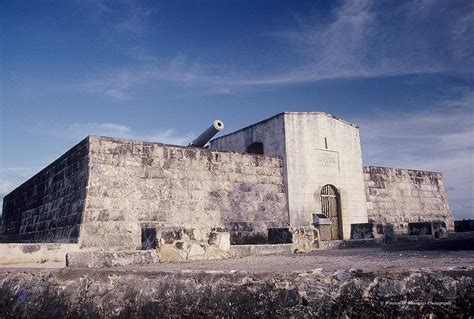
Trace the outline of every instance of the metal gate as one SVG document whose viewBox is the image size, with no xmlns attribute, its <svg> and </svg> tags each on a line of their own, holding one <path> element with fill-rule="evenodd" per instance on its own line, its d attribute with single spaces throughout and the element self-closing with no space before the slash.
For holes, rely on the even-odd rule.
<svg viewBox="0 0 474 319">
<path fill-rule="evenodd" d="M 331 240 L 337 240 L 341 239 L 340 228 L 339 200 L 339 195 L 337 189 L 331 185 L 327 185 L 322 188 L 321 193 L 321 205 L 322 213 L 326 215 L 330 219 L 332 223 L 331 228 Z"/>
</svg>

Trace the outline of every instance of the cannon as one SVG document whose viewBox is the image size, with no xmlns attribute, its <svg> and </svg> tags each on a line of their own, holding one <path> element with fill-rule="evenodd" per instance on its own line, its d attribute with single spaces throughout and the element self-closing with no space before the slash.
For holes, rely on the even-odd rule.
<svg viewBox="0 0 474 319">
<path fill-rule="evenodd" d="M 212 126 L 211 126 L 205 131 L 190 143 L 189 144 L 188 146 L 199 147 L 205 147 L 205 146 L 216 134 L 224 129 L 224 124 L 223 122 L 219 120 L 215 120 Z"/>
</svg>

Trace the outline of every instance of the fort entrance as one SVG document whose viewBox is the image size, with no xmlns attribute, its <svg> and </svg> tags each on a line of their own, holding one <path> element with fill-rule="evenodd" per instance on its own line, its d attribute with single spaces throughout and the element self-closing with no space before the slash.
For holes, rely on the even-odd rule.
<svg viewBox="0 0 474 319">
<path fill-rule="evenodd" d="M 322 212 L 326 217 L 330 219 L 332 223 L 331 228 L 331 240 L 338 240 L 342 239 L 341 227 L 340 208 L 340 201 L 338 189 L 331 185 L 325 185 L 321 191 L 321 208 Z"/>
</svg>

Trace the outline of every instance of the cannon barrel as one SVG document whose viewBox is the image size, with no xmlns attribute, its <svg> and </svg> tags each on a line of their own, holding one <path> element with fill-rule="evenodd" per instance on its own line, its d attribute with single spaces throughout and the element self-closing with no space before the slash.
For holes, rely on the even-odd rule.
<svg viewBox="0 0 474 319">
<path fill-rule="evenodd" d="M 215 120 L 212 126 L 211 126 L 205 131 L 190 143 L 188 146 L 203 147 L 213 138 L 216 134 L 224 129 L 224 124 L 223 122 L 219 120 Z"/>
</svg>

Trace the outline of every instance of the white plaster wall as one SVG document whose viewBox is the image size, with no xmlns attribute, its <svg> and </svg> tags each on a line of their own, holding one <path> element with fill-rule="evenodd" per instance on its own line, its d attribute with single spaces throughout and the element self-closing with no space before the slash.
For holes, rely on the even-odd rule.
<svg viewBox="0 0 474 319">
<path fill-rule="evenodd" d="M 308 225 L 312 222 L 312 214 L 321 211 L 320 193 L 323 186 L 329 184 L 335 186 L 339 191 L 341 199 L 343 234 L 344 239 L 350 239 L 350 224 L 368 223 L 366 197 L 363 173 L 359 132 L 357 127 L 324 113 L 285 113 L 286 159 L 287 192 L 290 216 L 290 222 L 293 226 Z M 328 148 L 324 145 L 326 137 Z"/>
</svg>

